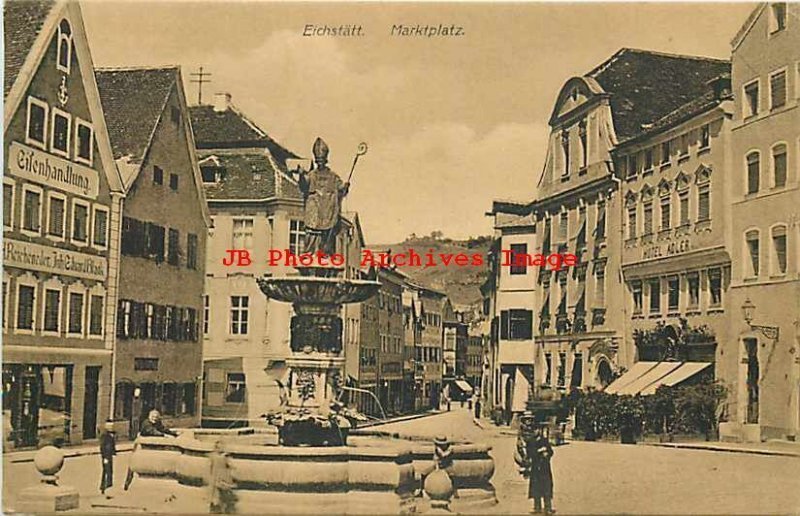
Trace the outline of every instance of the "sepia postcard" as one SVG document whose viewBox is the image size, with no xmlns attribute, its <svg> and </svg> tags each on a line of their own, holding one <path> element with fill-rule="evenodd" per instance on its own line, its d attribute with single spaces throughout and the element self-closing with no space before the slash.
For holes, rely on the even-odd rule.
<svg viewBox="0 0 800 516">
<path fill-rule="evenodd" d="M 2 284 L 2 509 L 3 513 L 142 514 L 800 514 L 800 2 L 312 2 L 243 0 L 4 0 L 3 5 L 4 104 Z"/>
</svg>

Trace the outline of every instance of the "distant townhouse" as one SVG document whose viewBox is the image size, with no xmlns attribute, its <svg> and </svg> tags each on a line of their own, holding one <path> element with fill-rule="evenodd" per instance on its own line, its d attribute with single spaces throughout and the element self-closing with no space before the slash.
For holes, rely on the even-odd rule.
<svg viewBox="0 0 800 516">
<path fill-rule="evenodd" d="M 731 132 L 730 209 L 727 213 L 732 264 L 729 293 L 725 301 L 730 336 L 719 356 L 719 376 L 729 388 L 729 404 L 725 421 L 719 426 L 722 439 L 754 441 L 770 439 L 796 439 L 800 431 L 800 264 L 800 4 L 780 3 L 759 3 L 732 42 L 732 84 L 735 100 Z"/>
<path fill-rule="evenodd" d="M 3 268 L 3 446 L 5 450 L 48 445 L 76 444 L 97 438 L 99 424 L 109 417 L 114 333 L 106 329 L 114 316 L 117 295 L 120 212 L 124 185 L 115 166 L 93 72 L 93 65 L 78 3 L 37 1 L 4 3 L 5 55 L 4 81 Z"/>
<path fill-rule="evenodd" d="M 422 337 L 422 321 L 420 311 L 421 305 L 417 291 L 412 288 L 407 277 L 402 294 L 404 330 L 403 373 L 404 381 L 404 412 L 414 412 L 420 407 L 419 400 L 423 392 L 424 370 L 424 364 L 417 361 L 418 354 L 416 350 L 421 347 Z"/>
<path fill-rule="evenodd" d="M 379 339 L 378 370 L 378 397 L 385 411 L 389 414 L 400 414 L 403 409 L 403 364 L 404 330 L 402 299 L 405 277 L 396 271 L 389 268 L 380 268 L 377 277 L 381 285 L 378 295 L 378 335 Z"/>
<path fill-rule="evenodd" d="M 206 252 L 206 274 L 203 323 L 204 362 L 203 422 L 209 425 L 243 424 L 259 420 L 262 413 L 278 407 L 288 374 L 285 361 L 290 351 L 289 345 L 291 306 L 265 297 L 254 280 L 264 275 L 280 276 L 298 273 L 282 261 L 272 267 L 268 263 L 270 249 L 301 253 L 304 246 L 303 200 L 295 179 L 287 168 L 287 160 L 300 158 L 277 143 L 232 104 L 230 94 L 216 94 L 213 105 L 190 106 L 190 113 L 203 183 L 213 225 Z M 345 218 L 337 249 L 348 249 L 364 240 L 356 234 L 357 227 Z M 248 251 L 253 263 L 225 266 L 223 262 L 228 250 Z M 349 278 L 358 273 L 358 263 L 347 263 L 346 273 Z M 347 256 L 358 256 L 360 250 L 346 252 Z"/>
<path fill-rule="evenodd" d="M 206 242 L 210 221 L 197 161 L 180 69 L 176 67 L 163 68 L 99 69 L 95 73 L 114 154 L 127 194 L 123 204 L 117 314 L 115 324 L 107 329 L 115 333 L 113 411 L 120 435 L 135 438 L 141 421 L 151 409 L 159 410 L 168 426 L 198 426 L 200 422 L 199 392 L 203 371 L 200 320 L 202 314 L 206 260 Z"/>
<path fill-rule="evenodd" d="M 443 357 L 443 319 L 448 316 L 448 309 L 452 311 L 445 293 L 413 284 L 408 285 L 415 291 L 420 304 L 421 333 L 420 344 L 416 349 L 416 362 L 421 365 L 422 373 L 421 391 L 418 397 L 418 409 L 425 409 L 438 408 L 441 401 L 444 368 Z"/>
</svg>

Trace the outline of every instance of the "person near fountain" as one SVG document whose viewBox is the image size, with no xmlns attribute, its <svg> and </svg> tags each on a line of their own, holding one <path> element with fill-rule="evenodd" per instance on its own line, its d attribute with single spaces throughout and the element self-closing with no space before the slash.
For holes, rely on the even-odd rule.
<svg viewBox="0 0 800 516">
<path fill-rule="evenodd" d="M 532 412 L 526 411 L 521 418 L 520 434 L 517 441 L 514 459 L 524 477 L 529 479 L 528 497 L 533 499 L 532 513 L 541 513 L 543 508 L 545 514 L 554 514 L 556 510 L 552 509 L 553 485 L 553 480 L 550 460 L 554 454 L 548 438 L 544 435 L 544 423 L 536 422 Z"/>
<path fill-rule="evenodd" d="M 139 447 L 138 438 L 139 436 L 150 437 L 163 437 L 168 435 L 174 437 L 178 437 L 178 433 L 164 426 L 159 412 L 155 409 L 148 412 L 148 418 L 142 422 L 138 436 L 134 444 L 134 452 Z M 129 464 L 123 489 L 127 492 L 134 477 L 134 473 Z"/>
<path fill-rule="evenodd" d="M 101 494 L 106 495 L 106 498 L 110 498 L 111 494 L 106 494 L 106 490 L 113 486 L 113 463 L 116 452 L 116 437 L 113 422 L 110 418 L 105 423 L 103 432 L 100 437 L 99 443 L 102 466 L 100 489 Z"/>
<path fill-rule="evenodd" d="M 329 256 L 336 252 L 336 237 L 340 229 L 341 204 L 343 199 L 348 193 L 350 184 L 343 182 L 339 176 L 327 166 L 329 147 L 321 138 L 317 138 L 313 146 L 314 164 L 310 172 L 298 167 L 299 176 L 298 185 L 304 197 L 305 252 L 315 254 L 319 251 Z"/>
</svg>

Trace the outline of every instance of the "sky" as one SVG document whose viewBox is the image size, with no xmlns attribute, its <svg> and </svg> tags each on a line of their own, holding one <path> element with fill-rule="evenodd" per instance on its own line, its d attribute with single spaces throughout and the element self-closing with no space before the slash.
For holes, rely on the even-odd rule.
<svg viewBox="0 0 800 516">
<path fill-rule="evenodd" d="M 367 244 L 396 243 L 411 234 L 426 235 L 437 229 L 453 239 L 492 234 L 491 218 L 485 216 L 494 199 L 531 200 L 543 166 L 549 130 L 547 122 L 559 90 L 570 77 L 586 73 L 623 47 L 723 58 L 730 58 L 730 42 L 753 8 L 751 3 L 409 3 L 191 2 L 91 1 L 81 3 L 95 66 L 110 67 L 181 65 L 189 103 L 197 103 L 197 85 L 187 82 L 200 65 L 212 74 L 203 91 L 203 103 L 210 103 L 214 92 L 230 92 L 233 103 L 272 137 L 300 156 L 311 157 L 312 142 L 320 135 L 331 146 L 331 167 L 346 179 L 359 141 L 368 142 L 369 151 L 359 161 L 344 209 L 359 212 Z M 404 37 L 391 35 L 393 25 L 463 26 L 463 37 Z M 363 37 L 302 36 L 308 24 L 319 26 L 361 25 Z"/>
</svg>

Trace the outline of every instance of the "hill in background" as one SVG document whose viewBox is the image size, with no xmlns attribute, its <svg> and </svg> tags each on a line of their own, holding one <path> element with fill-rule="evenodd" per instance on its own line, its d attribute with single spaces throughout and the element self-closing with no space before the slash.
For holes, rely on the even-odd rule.
<svg viewBox="0 0 800 516">
<path fill-rule="evenodd" d="M 488 273 L 488 263 L 487 254 L 493 238 L 489 236 L 476 237 L 466 240 L 455 240 L 445 237 L 439 232 L 435 232 L 428 236 L 417 236 L 412 234 L 402 243 L 368 246 L 371 251 L 390 251 L 394 255 L 407 252 L 412 248 L 425 259 L 425 253 L 431 252 L 435 254 L 444 253 L 456 254 L 463 253 L 469 256 L 478 253 L 483 254 L 483 264 L 479 266 L 468 265 L 466 266 L 444 265 L 437 260 L 438 266 L 431 267 L 401 266 L 397 267 L 422 286 L 429 287 L 447 293 L 452 303 L 458 305 L 472 305 L 481 301 L 480 285 L 485 281 Z"/>
</svg>

